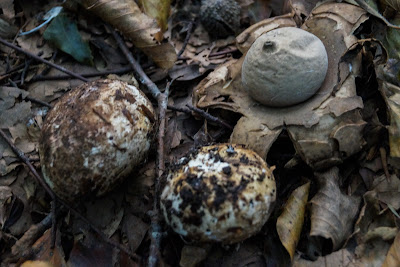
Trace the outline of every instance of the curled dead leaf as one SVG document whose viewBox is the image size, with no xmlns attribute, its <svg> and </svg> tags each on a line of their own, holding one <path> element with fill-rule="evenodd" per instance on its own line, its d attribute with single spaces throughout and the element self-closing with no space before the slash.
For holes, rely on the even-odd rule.
<svg viewBox="0 0 400 267">
<path fill-rule="evenodd" d="M 341 190 L 339 186 L 339 169 L 334 167 L 322 173 L 315 173 L 315 176 L 320 186 L 320 188 L 316 195 L 310 200 L 311 208 L 311 227 L 310 236 L 315 237 L 320 236 L 332 241 L 333 250 L 337 250 L 350 235 L 353 228 L 353 223 L 356 219 L 359 207 L 361 201 L 360 197 L 346 195 Z"/>
<path fill-rule="evenodd" d="M 389 250 L 385 260 L 383 264 L 382 263 L 382 267 L 399 266 L 400 266 L 400 232 L 398 232 L 394 240 L 392 245 Z"/>
<path fill-rule="evenodd" d="M 310 185 L 310 181 L 304 185 L 294 190 L 285 205 L 284 210 L 277 220 L 277 231 L 280 239 L 283 245 L 288 252 L 292 260 L 295 254 L 295 250 L 300 237 L 301 232 L 304 220 L 306 205 L 308 200 L 308 196 Z"/>
<path fill-rule="evenodd" d="M 162 34 L 160 35 L 161 30 L 156 21 L 143 13 L 135 2 L 136 1 L 124 0 L 81 0 L 81 2 L 85 8 L 98 16 L 105 21 L 109 23 L 119 30 L 128 38 L 132 41 L 134 45 L 140 49 L 153 60 L 156 64 L 162 68 L 167 69 L 171 68 L 174 64 L 177 58 L 174 47 L 168 42 L 160 43 Z"/>
</svg>

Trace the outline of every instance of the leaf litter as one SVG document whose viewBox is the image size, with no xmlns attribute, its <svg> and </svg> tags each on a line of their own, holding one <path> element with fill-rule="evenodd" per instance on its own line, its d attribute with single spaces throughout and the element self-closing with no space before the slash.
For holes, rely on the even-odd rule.
<svg viewBox="0 0 400 267">
<path fill-rule="evenodd" d="M 227 142 L 245 144 L 277 168 L 275 174 L 278 184 L 278 203 L 271 218 L 259 234 L 234 247 L 223 247 L 218 244 L 190 244 L 162 225 L 166 235 L 160 249 L 162 264 L 169 266 L 224 266 L 242 265 L 265 266 L 272 262 L 297 266 L 353 266 L 394 266 L 398 260 L 399 248 L 398 244 L 399 182 L 398 173 L 400 129 L 398 99 L 400 92 L 398 58 L 394 48 L 398 45 L 397 30 L 387 27 L 365 10 L 353 4 L 327 1 L 316 6 L 316 1 L 284 1 L 282 12 L 274 1 L 237 1 L 247 12 L 260 5 L 265 8 L 250 19 L 248 14 L 242 14 L 242 33 L 235 37 L 213 40 L 199 23 L 195 23 L 182 57 L 176 61 L 176 54 L 185 44 L 184 17 L 195 22 L 198 3 L 183 1 L 159 9 L 161 14 L 154 14 L 154 6 L 146 15 L 136 6 L 130 8 L 143 19 L 140 23 L 128 22 L 131 27 L 144 26 L 144 30 L 136 35 L 128 32 L 123 23 L 95 9 L 95 13 L 121 31 L 143 62 L 151 67 L 145 71 L 157 71 L 157 65 L 169 71 L 158 79 L 163 86 L 167 77 L 177 79 L 172 87 L 169 105 L 183 108 L 190 103 L 234 125 L 234 131 L 221 130 L 221 125 L 206 120 L 195 113 L 169 111 L 166 143 L 167 165 L 179 159 L 197 145 L 212 142 Z M 50 231 L 31 237 L 28 246 L 35 243 L 32 249 L 11 250 L 16 241 L 36 227 L 50 211 L 49 200 L 43 189 L 34 182 L 30 173 L 4 140 L 0 138 L 0 188 L 1 258 L 3 262 L 16 263 L 16 259 L 43 260 L 57 266 L 91 264 L 129 266 L 138 266 L 136 262 L 106 243 L 101 238 L 90 232 L 88 226 L 70 213 L 63 214 L 58 225 L 56 246 L 51 248 Z M 300 27 L 318 36 L 326 46 L 329 60 L 328 74 L 317 95 L 305 102 L 292 107 L 277 109 L 262 106 L 248 96 L 241 83 L 241 65 L 246 52 L 257 37 L 279 27 Z M 48 109 L 30 98 L 50 103 L 81 82 L 76 80 L 35 80 L 38 75 L 46 76 L 46 67 L 40 63 L 27 61 L 21 56 L 1 46 L 0 66 L 5 70 L 14 68 L 23 63 L 27 68 L 12 72 L 2 83 L 0 91 L 0 127 L 40 170 L 37 149 L 40 129 Z M 75 204 L 79 210 L 110 237 L 144 258 L 149 255 L 150 235 L 150 212 L 154 196 L 155 156 L 151 153 L 147 162 L 131 175 L 123 185 L 105 197 Z M 80 20 L 77 26 L 88 37 L 95 60 L 94 67 L 83 66 L 66 54 L 58 52 L 53 60 L 62 66 L 80 73 L 94 72 L 106 66 L 112 68 L 123 67 L 126 62 L 112 39 L 100 44 L 101 38 L 109 38 L 109 34 L 101 25 Z M 44 41 L 41 31 L 17 39 L 18 46 L 48 59 L 56 53 L 56 49 Z M 32 17 L 32 4 L 20 9 L 29 21 L 24 31 L 34 27 L 39 22 Z M 127 15 L 125 1 L 103 1 L 122 15 Z M 14 8 L 1 6 L 4 14 L 1 18 L 16 26 Z M 301 183 L 292 174 L 296 172 L 311 183 Z M 134 81 L 134 74 L 128 71 L 122 79 Z M 386 7 L 385 14 L 390 22 L 397 24 Z M 172 13 L 166 25 L 166 11 L 170 6 Z M 22 73 L 28 78 L 25 84 L 20 83 Z M 49 76 L 61 75 L 58 71 L 50 70 Z M 7 80 L 16 81 L 17 88 Z M 146 59 L 146 53 L 156 65 Z M 90 1 L 82 1 L 88 7 Z"/>
</svg>

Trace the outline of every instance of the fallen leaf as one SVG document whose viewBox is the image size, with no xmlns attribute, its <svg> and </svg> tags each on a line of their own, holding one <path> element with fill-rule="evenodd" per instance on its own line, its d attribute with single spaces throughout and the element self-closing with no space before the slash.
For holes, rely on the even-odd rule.
<svg viewBox="0 0 400 267">
<path fill-rule="evenodd" d="M 26 261 L 21 265 L 19 266 L 23 267 L 53 267 L 55 266 L 50 263 L 45 261 Z"/>
<path fill-rule="evenodd" d="M 142 242 L 146 234 L 150 227 L 151 226 L 145 223 L 138 217 L 129 212 L 124 216 L 122 224 L 122 232 L 128 240 L 128 243 L 130 248 L 132 252 L 135 252 Z"/>
<path fill-rule="evenodd" d="M 156 21 L 143 13 L 134 1 L 126 0 L 81 0 L 80 3 L 82 3 L 85 8 L 98 16 L 105 21 L 109 23 L 119 30 L 128 38 L 132 41 L 134 45 L 140 49 L 153 60 L 156 64 L 162 68 L 167 69 L 171 68 L 174 64 L 177 58 L 174 47 L 168 42 L 159 43 L 162 41 L 156 39 L 160 34 L 161 29 L 158 26 Z"/>
<path fill-rule="evenodd" d="M 206 259 L 208 253 L 207 249 L 206 249 L 202 247 L 189 245 L 186 245 L 182 248 L 181 253 L 181 258 L 179 264 L 182 267 L 193 267 L 197 266 L 203 261 Z"/>
<path fill-rule="evenodd" d="M 75 241 L 74 245 L 70 254 L 69 259 L 67 263 L 69 267 L 88 266 L 113 266 L 113 251 L 112 247 L 108 244 L 99 239 L 94 235 L 86 231 L 84 240 L 79 240 Z"/>
<path fill-rule="evenodd" d="M 346 195 L 341 190 L 339 186 L 339 168 L 334 167 L 322 173 L 315 173 L 315 177 L 317 180 L 320 188 L 315 196 L 310 200 L 311 210 L 311 224 L 310 237 L 322 237 L 331 241 L 333 250 L 337 250 L 349 237 L 352 232 L 354 222 L 355 222 L 361 200 L 359 197 Z"/>
<path fill-rule="evenodd" d="M 53 19 L 43 34 L 43 38 L 51 43 L 64 52 L 70 55 L 79 62 L 84 63 L 89 65 L 93 65 L 93 57 L 88 43 L 83 40 L 78 30 L 76 23 L 69 18 L 66 14 L 60 14 Z"/>
<path fill-rule="evenodd" d="M 387 254 L 384 262 L 382 265 L 382 267 L 389 267 L 396 266 L 400 266 L 400 232 L 398 232 L 394 240 L 392 245 L 389 250 Z"/>
<path fill-rule="evenodd" d="M 310 185 L 310 181 L 304 185 L 299 187 L 293 191 L 286 203 L 282 214 L 278 217 L 276 226 L 279 237 L 283 245 L 288 252 L 293 261 L 297 244 L 299 241 L 302 228 L 304 220 L 306 205 L 308 200 L 308 196 Z"/>
<path fill-rule="evenodd" d="M 56 243 L 54 248 L 52 248 L 51 236 L 52 236 L 50 229 L 45 231 L 43 235 L 31 246 L 34 252 L 33 260 L 46 261 L 52 266 L 57 266 L 66 267 L 67 265 L 64 259 L 64 252 L 61 246 L 61 233 L 57 230 L 56 237 Z"/>
<path fill-rule="evenodd" d="M 140 0 L 140 3 L 144 11 L 144 13 L 153 18 L 157 20 L 158 24 L 161 29 L 162 32 L 165 32 L 167 28 L 167 23 L 169 16 L 170 10 L 171 0 Z"/>
</svg>

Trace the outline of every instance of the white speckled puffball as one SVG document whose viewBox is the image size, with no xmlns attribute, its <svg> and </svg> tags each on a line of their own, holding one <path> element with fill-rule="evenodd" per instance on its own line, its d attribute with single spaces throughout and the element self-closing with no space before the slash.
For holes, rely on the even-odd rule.
<svg viewBox="0 0 400 267">
<path fill-rule="evenodd" d="M 92 82 L 86 83 L 63 95 L 49 112 L 42 128 L 39 149 L 42 171 L 45 180 L 58 196 L 68 201 L 91 194 L 99 196 L 109 191 L 125 177 L 136 166 L 144 160 L 150 147 L 155 119 L 153 107 L 147 97 L 135 87 L 117 80 L 99 80 Z"/>
<path fill-rule="evenodd" d="M 251 150 L 238 145 L 219 144 L 200 148 L 187 158 L 183 158 L 178 165 L 173 168 L 168 176 L 168 180 L 161 196 L 161 209 L 166 221 L 176 233 L 195 241 L 202 242 L 221 242 L 225 244 L 230 244 L 242 241 L 251 236 L 258 233 L 269 217 L 274 205 L 276 196 L 276 186 L 272 172 L 273 168 L 269 168 L 264 160 Z"/>
<path fill-rule="evenodd" d="M 285 27 L 276 29 L 268 32 L 257 38 L 248 51 L 242 66 L 242 82 L 244 87 L 252 98 L 261 103 L 268 106 L 279 107 L 285 107 L 300 103 L 312 97 L 318 90 L 324 81 L 328 68 L 328 56 L 322 41 L 316 36 L 304 30 L 293 27 Z"/>
</svg>

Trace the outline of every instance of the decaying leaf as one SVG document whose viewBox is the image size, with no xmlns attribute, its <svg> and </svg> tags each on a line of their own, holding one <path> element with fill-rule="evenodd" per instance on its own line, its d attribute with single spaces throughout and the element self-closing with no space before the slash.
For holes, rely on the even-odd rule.
<svg viewBox="0 0 400 267">
<path fill-rule="evenodd" d="M 382 81 L 380 86 L 380 90 L 387 104 L 387 108 L 390 116 L 390 124 L 388 128 L 389 133 L 390 157 L 400 158 L 400 99 L 400 87 L 384 81 Z"/>
<path fill-rule="evenodd" d="M 127 0 L 80 0 L 84 7 L 98 16 L 105 21 L 109 23 L 119 30 L 128 38 L 132 41 L 135 46 L 139 48 L 155 62 L 159 66 L 165 69 L 171 68 L 174 64 L 177 57 L 174 47 L 168 42 L 159 43 L 162 41 L 162 35 L 156 21 L 143 13 L 138 6 L 135 1 Z"/>
<path fill-rule="evenodd" d="M 164 33 L 167 28 L 167 21 L 169 17 L 170 10 L 171 0 L 140 0 L 140 3 L 144 11 L 144 13 L 153 18 L 156 19 L 161 30 Z"/>
<path fill-rule="evenodd" d="M 196 246 L 186 245 L 182 248 L 181 253 L 181 258 L 180 263 L 179 263 L 181 267 L 192 267 L 196 266 L 204 260 L 206 259 L 208 252 L 209 251 L 205 248 Z"/>
<path fill-rule="evenodd" d="M 335 165 L 361 149 L 363 144 L 362 130 L 366 124 L 359 113 L 359 109 L 363 107 L 362 99 L 356 94 L 355 78 L 359 75 L 361 62 L 361 54 L 353 54 L 351 58 L 345 62 L 341 61 L 341 57 L 359 40 L 352 34 L 368 17 L 365 11 L 356 6 L 343 3 L 337 3 L 327 2 L 314 9 L 302 28 L 319 37 L 326 47 L 328 55 L 328 74 L 318 92 L 310 99 L 300 104 L 284 108 L 273 108 L 261 105 L 250 97 L 241 83 L 241 67 L 244 56 L 238 60 L 233 60 L 219 67 L 199 84 L 194 91 L 193 103 L 201 108 L 225 109 L 243 115 L 238 122 L 231 136 L 231 142 L 245 144 L 265 158 L 270 148 L 285 125 L 297 152 L 307 164 L 317 169 L 322 169 Z M 285 26 L 293 22 L 290 17 L 275 19 L 269 19 L 255 27 L 254 32 L 248 31 L 237 43 L 245 51 L 250 45 L 252 40 L 266 31 L 279 27 L 281 22 Z"/>
<path fill-rule="evenodd" d="M 304 220 L 305 212 L 306 205 L 308 200 L 308 196 L 310 185 L 310 181 L 304 185 L 294 190 L 285 205 L 284 210 L 277 220 L 277 231 L 280 239 L 283 245 L 288 252 L 292 260 L 295 254 L 295 250 L 300 237 L 301 232 Z"/>
<path fill-rule="evenodd" d="M 140 218 L 130 213 L 127 213 L 124 217 L 122 225 L 122 231 L 123 233 L 126 237 L 131 251 L 135 252 L 142 242 L 150 226 L 142 221 Z"/>
<path fill-rule="evenodd" d="M 392 245 L 389 250 L 385 260 L 381 267 L 383 267 L 400 266 L 400 232 L 398 232 L 394 240 Z"/>
<path fill-rule="evenodd" d="M 74 245 L 70 254 L 70 257 L 68 261 L 66 266 L 76 267 L 81 266 L 89 266 L 87 265 L 96 266 L 113 266 L 113 251 L 112 247 L 108 244 L 99 239 L 93 234 L 86 231 L 84 240 L 77 240 Z"/>
<path fill-rule="evenodd" d="M 76 23 L 70 19 L 68 17 L 66 14 L 61 14 L 55 17 L 47 28 L 42 37 L 51 43 L 64 52 L 70 55 L 79 62 L 91 65 L 93 65 L 93 57 L 88 43 L 83 40 L 78 30 Z"/>
<path fill-rule="evenodd" d="M 356 219 L 361 199 L 355 196 L 348 196 L 342 192 L 339 186 L 339 168 L 334 167 L 322 173 L 316 173 L 315 176 L 320 186 L 319 190 L 315 196 L 310 200 L 311 208 L 311 226 L 310 237 L 323 237 L 331 241 L 333 246 L 333 250 L 337 250 L 350 235 L 353 229 L 353 223 Z"/>
<path fill-rule="evenodd" d="M 37 260 L 44 261 L 48 262 L 51 266 L 67 266 L 67 265 L 64 259 L 64 252 L 61 245 L 61 233 L 57 230 L 56 239 L 56 243 L 54 248 L 52 248 L 51 233 L 50 229 L 43 234 L 43 236 L 38 239 L 32 247 L 34 251 L 34 258 L 31 260 Z"/>
</svg>

